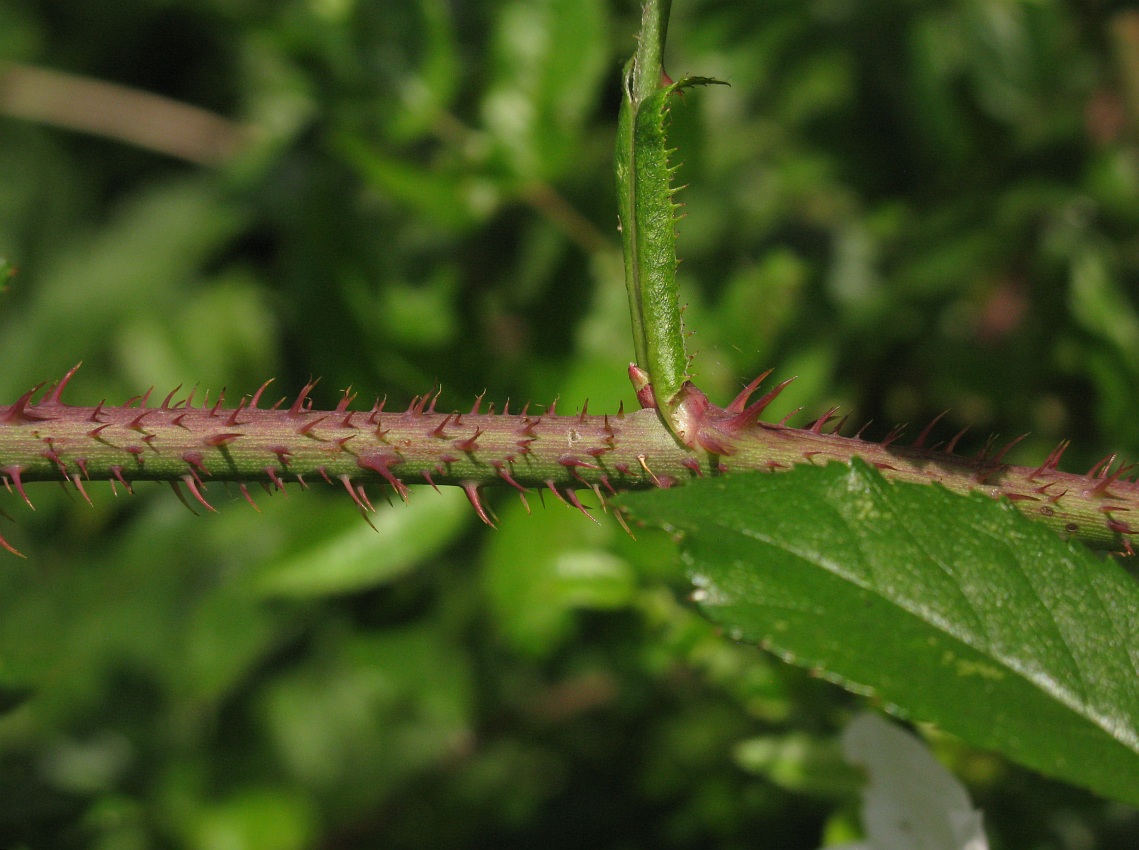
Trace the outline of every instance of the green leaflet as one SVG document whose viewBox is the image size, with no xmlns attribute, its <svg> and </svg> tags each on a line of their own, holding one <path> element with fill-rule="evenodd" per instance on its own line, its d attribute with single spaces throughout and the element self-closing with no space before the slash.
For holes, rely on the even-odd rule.
<svg viewBox="0 0 1139 850">
<path fill-rule="evenodd" d="M 677 205 L 673 201 L 672 177 L 676 167 L 670 165 L 665 130 L 671 96 L 682 89 L 721 82 L 707 77 L 689 77 L 654 88 L 646 81 L 649 71 L 639 72 L 639 64 L 644 62 L 641 51 L 625 68 L 623 99 L 619 117 L 616 160 L 616 177 L 626 276 L 637 363 L 649 373 L 657 405 L 667 420 L 688 374 L 676 280 L 675 222 Z M 642 33 L 642 46 L 649 41 L 647 23 Z M 659 50 L 656 55 L 659 70 Z"/>
<path fill-rule="evenodd" d="M 759 642 L 788 661 L 812 669 L 856 692 L 870 692 L 914 720 L 931 721 L 976 746 L 994 749 L 1015 761 L 1113 798 L 1139 805 L 1139 585 L 1113 561 L 1099 559 L 1024 518 L 1010 505 L 977 493 L 967 499 L 935 486 L 886 482 L 877 471 L 857 459 L 852 465 L 805 466 L 777 475 L 740 475 L 698 480 L 677 488 L 621 497 L 633 517 L 681 535 L 681 552 L 706 614 L 738 638 Z"/>
</svg>

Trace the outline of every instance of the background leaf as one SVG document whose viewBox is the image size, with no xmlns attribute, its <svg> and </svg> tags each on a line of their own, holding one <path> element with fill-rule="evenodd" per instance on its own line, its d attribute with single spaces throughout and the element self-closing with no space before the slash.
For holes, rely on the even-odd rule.
<svg viewBox="0 0 1139 850">
<path fill-rule="evenodd" d="M 689 486 L 625 497 L 635 517 L 681 534 L 682 553 L 704 609 L 736 638 L 758 641 L 787 660 L 812 669 L 857 691 L 868 690 L 907 716 L 936 723 L 974 745 L 993 748 L 1022 763 L 1129 803 L 1139 803 L 1139 585 L 1112 561 L 1098 559 L 1029 522 L 1008 505 L 979 494 L 965 499 L 934 486 L 890 484 L 858 459 L 850 466 L 803 467 L 782 475 L 750 475 L 692 482 Z"/>
</svg>

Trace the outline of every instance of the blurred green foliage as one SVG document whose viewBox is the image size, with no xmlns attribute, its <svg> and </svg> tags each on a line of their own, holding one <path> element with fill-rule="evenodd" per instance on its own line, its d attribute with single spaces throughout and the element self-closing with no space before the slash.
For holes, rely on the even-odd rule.
<svg viewBox="0 0 1139 850">
<path fill-rule="evenodd" d="M 320 487 L 194 518 L 170 494 L 142 486 L 132 498 L 92 487 L 93 508 L 52 487 L 35 488 L 36 512 L 8 498 L 4 534 L 31 557 L 0 569 L 0 845 L 7 847 L 237 847 L 697 846 L 814 848 L 853 829 L 853 779 L 834 768 L 834 736 L 853 698 L 719 635 L 690 609 L 669 542 L 532 500 L 532 518 L 510 492 L 493 500 L 502 528 L 489 533 L 450 495 L 419 492 L 366 528 L 345 496 Z M 610 411 L 633 402 L 622 368 L 632 354 L 616 238 L 611 162 L 621 61 L 632 51 L 638 8 L 632 0 L 124 0 L 10 0 L 0 6 L 0 59 L 123 84 L 217 112 L 246 130 L 240 150 L 215 169 L 38 121 L 0 115 L 0 253 L 20 270 L 0 304 L 0 398 L 8 399 L 83 360 L 71 401 L 123 400 L 153 386 L 250 393 L 268 376 L 287 394 L 315 375 L 323 405 L 348 386 L 398 403 L 441 383 L 444 405 L 465 406 L 478 394 Z M 1139 298 L 1139 19 L 1122 5 L 1016 0 L 774 2 L 683 0 L 674 6 L 668 68 L 726 79 L 733 88 L 689 94 L 675 104 L 672 136 L 683 162 L 682 280 L 701 384 L 721 402 L 761 368 L 801 376 L 774 414 L 841 404 L 861 421 L 922 423 L 948 407 L 943 437 L 971 424 L 976 438 L 1032 430 L 1017 459 L 1038 462 L 1060 438 L 1072 437 L 1071 464 L 1088 466 L 1112 450 L 1139 457 Z M 1132 847 L 1137 815 L 945 742 L 946 753 L 973 785 L 997 848 Z"/>
</svg>

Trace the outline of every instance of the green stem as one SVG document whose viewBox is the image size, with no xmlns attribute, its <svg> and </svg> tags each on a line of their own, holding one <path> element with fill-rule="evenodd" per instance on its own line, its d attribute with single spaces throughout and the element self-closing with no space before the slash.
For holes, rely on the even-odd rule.
<svg viewBox="0 0 1139 850">
<path fill-rule="evenodd" d="M 662 57 L 671 0 L 650 0 L 645 3 L 637 53 L 626 67 L 618 131 L 616 171 L 628 294 L 637 363 L 649 373 L 656 404 L 668 422 L 669 403 L 678 394 L 687 376 L 687 364 L 675 278 L 674 210 L 663 128 L 667 94 L 672 87 L 664 82 Z"/>
<path fill-rule="evenodd" d="M 713 410 L 700 436 L 717 450 L 696 452 L 678 443 L 654 410 L 611 415 L 504 413 L 436 413 L 432 396 L 418 397 L 407 410 L 387 412 L 381 406 L 352 411 L 347 397 L 335 410 L 312 410 L 305 389 L 289 408 L 258 408 L 258 394 L 228 409 L 213 401 L 194 406 L 190 399 L 148 407 L 141 405 L 82 407 L 61 402 L 63 381 L 37 402 L 30 392 L 11 406 L 0 406 L 0 486 L 32 504 L 26 485 L 39 481 L 61 481 L 86 495 L 93 482 L 166 481 L 178 488 L 188 504 L 211 510 L 214 487 L 225 482 L 262 484 L 274 489 L 324 482 L 346 489 L 363 511 L 373 504 L 363 487 L 380 487 L 405 498 L 411 483 L 462 486 L 482 518 L 491 522 L 478 493 L 484 485 L 546 491 L 581 508 L 574 491 L 589 488 L 603 501 L 615 491 L 668 486 L 693 478 L 747 470 L 780 471 L 804 463 L 848 462 L 856 456 L 877 467 L 888 480 L 937 483 L 957 493 L 979 492 L 1010 499 L 1018 509 L 1062 533 L 1101 547 L 1128 548 L 1130 517 L 1139 516 L 1139 484 L 1104 466 L 1089 477 L 1058 471 L 1059 449 L 1037 469 L 1001 463 L 1002 450 L 992 458 L 967 458 L 923 448 L 877 444 L 822 431 L 822 421 L 807 429 L 753 421 L 740 428 L 739 415 Z"/>
<path fill-rule="evenodd" d="M 637 365 L 648 373 L 651 398 L 671 432 L 683 443 L 692 446 L 686 414 L 689 357 L 686 352 L 676 276 L 675 230 L 678 206 L 672 198 L 677 189 L 671 184 L 676 167 L 670 164 L 665 132 L 671 95 L 683 88 L 717 82 L 706 78 L 685 78 L 674 84 L 663 71 L 662 58 L 670 4 L 669 0 L 650 0 L 644 7 L 638 50 L 625 69 L 623 97 L 619 119 L 615 168 L 629 302 Z"/>
<path fill-rule="evenodd" d="M 663 55 L 672 0 L 648 0 L 643 7 L 641 30 L 638 39 L 638 48 L 635 55 L 632 88 L 633 96 L 636 102 L 640 103 L 662 88 L 664 83 Z"/>
</svg>

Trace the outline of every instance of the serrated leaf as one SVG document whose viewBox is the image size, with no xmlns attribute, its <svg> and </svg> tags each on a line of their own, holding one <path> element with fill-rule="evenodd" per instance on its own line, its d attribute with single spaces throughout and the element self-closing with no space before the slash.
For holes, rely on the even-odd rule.
<svg viewBox="0 0 1139 850">
<path fill-rule="evenodd" d="M 683 556 L 707 614 L 739 638 L 756 641 L 793 663 L 811 668 L 854 691 L 875 693 L 900 713 L 937 724 L 975 746 L 994 749 L 1020 763 L 1119 800 L 1139 805 L 1139 586 L 1113 561 L 1100 559 L 1027 520 L 1010 505 L 979 495 L 961 498 L 937 486 L 892 484 L 857 459 L 852 466 L 805 467 L 776 475 L 741 475 L 697 481 L 683 487 L 626 497 L 634 518 L 680 533 Z"/>
</svg>

